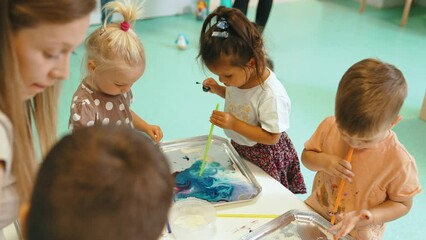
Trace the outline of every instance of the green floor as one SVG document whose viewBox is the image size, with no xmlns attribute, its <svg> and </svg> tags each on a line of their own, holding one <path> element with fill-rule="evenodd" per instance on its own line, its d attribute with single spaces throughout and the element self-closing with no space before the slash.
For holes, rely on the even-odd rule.
<svg viewBox="0 0 426 240">
<path fill-rule="evenodd" d="M 364 14 L 357 13 L 358 3 L 350 0 L 319 1 L 309 0 L 300 0 L 291 2 L 275 4 L 264 35 L 270 57 L 274 60 L 276 73 L 285 86 L 292 101 L 291 127 L 288 132 L 300 154 L 302 150 L 304 142 L 310 137 L 317 125 L 324 117 L 333 113 L 335 92 L 341 76 L 350 65 L 363 58 L 374 57 L 394 64 L 402 70 L 408 82 L 409 88 L 408 96 L 402 110 L 403 121 L 394 128 L 401 141 L 417 160 L 422 185 L 426 187 L 426 123 L 418 118 L 419 112 L 426 88 L 426 8 L 413 7 L 406 28 L 400 28 L 399 23 L 403 7 L 385 10 L 367 8 Z M 217 102 L 223 104 L 223 100 L 216 96 L 202 92 L 200 86 L 194 83 L 210 76 L 196 61 L 198 36 L 202 24 L 190 15 L 143 20 L 137 23 L 136 28 L 146 48 L 147 68 L 143 77 L 133 88 L 135 99 L 132 109 L 147 121 L 162 126 L 165 141 L 208 134 L 210 124 L 208 119 Z M 426 225 L 426 193 L 420 193 L 415 199 L 413 208 L 407 216 L 388 224 L 385 239 L 425 239 L 422 228 Z M 70 80 L 66 81 L 60 104 L 59 126 L 61 134 L 68 133 L 67 126 L 71 96 L 80 82 L 83 51 L 81 47 L 72 59 L 72 72 Z M 178 33 L 185 33 L 189 38 L 190 44 L 188 49 L 183 51 L 177 49 L 173 43 Z M 303 167 L 303 173 L 310 191 L 314 173 Z M 224 137 L 223 130 L 216 128 L 214 134 Z M 249 9 L 249 16 L 252 20 L 254 9 Z M 300 199 L 305 199 L 307 195 L 300 195 Z"/>
</svg>

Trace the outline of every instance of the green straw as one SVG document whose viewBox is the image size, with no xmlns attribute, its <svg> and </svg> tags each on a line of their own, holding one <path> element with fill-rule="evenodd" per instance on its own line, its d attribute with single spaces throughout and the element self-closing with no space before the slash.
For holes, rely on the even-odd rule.
<svg viewBox="0 0 426 240">
<path fill-rule="evenodd" d="M 215 124 L 211 124 L 210 130 L 207 141 L 206 147 L 204 153 L 202 164 L 200 169 L 199 176 L 203 176 L 202 175 L 205 165 L 208 153 L 210 145 L 211 145 L 211 141 L 214 125 Z M 216 111 L 219 110 L 219 102 L 216 106 Z"/>
</svg>

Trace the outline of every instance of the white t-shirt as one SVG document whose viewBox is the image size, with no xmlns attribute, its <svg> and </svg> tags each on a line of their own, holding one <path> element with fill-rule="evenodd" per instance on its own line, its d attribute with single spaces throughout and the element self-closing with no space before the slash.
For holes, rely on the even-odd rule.
<svg viewBox="0 0 426 240">
<path fill-rule="evenodd" d="M 271 70 L 270 74 L 263 84 L 249 89 L 241 89 L 234 87 L 226 87 L 225 106 L 225 111 L 231 113 L 240 120 L 252 125 L 259 126 L 266 131 L 273 133 L 281 133 L 289 128 L 289 118 L 291 107 L 291 103 L 288 95 L 284 87 Z M 248 139 L 234 131 L 225 129 L 225 134 L 237 143 L 241 145 L 252 146 L 256 144 L 256 142 Z"/>
<path fill-rule="evenodd" d="M 20 202 L 18 194 L 16 188 L 16 182 L 11 172 L 12 164 L 12 151 L 13 147 L 12 142 L 13 141 L 12 134 L 12 126 L 8 118 L 0 111 L 0 161 L 4 162 L 5 169 L 4 170 L 4 179 L 2 179 L 3 184 L 1 187 L 0 212 L 0 239 L 2 239 L 2 234 L 1 229 L 7 226 L 17 219 L 18 215 L 19 208 Z"/>
</svg>

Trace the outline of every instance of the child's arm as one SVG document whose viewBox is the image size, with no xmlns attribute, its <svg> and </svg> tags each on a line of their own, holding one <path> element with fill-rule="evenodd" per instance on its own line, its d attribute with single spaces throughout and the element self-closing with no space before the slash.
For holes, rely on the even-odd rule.
<svg viewBox="0 0 426 240">
<path fill-rule="evenodd" d="M 142 131 L 148 134 L 155 142 L 159 142 L 163 137 L 163 135 L 162 131 L 160 127 L 156 125 L 151 125 L 146 122 L 135 113 L 132 110 L 131 113 L 132 114 L 134 127 L 138 130 Z"/>
<path fill-rule="evenodd" d="M 337 224 L 329 229 L 330 232 L 337 231 L 336 238 L 339 238 L 345 236 L 351 232 L 355 227 L 360 227 L 369 225 L 374 224 L 379 224 L 391 221 L 399 218 L 403 216 L 408 213 L 412 206 L 412 198 L 408 199 L 410 200 L 399 202 L 388 200 L 377 206 L 371 209 L 366 209 L 358 211 L 354 211 L 346 213 L 341 216 L 342 220 Z"/>
<path fill-rule="evenodd" d="M 352 179 L 354 176 L 351 165 L 347 160 L 340 158 L 336 156 L 320 152 L 304 149 L 301 156 L 301 159 L 304 166 L 313 171 L 323 171 L 329 174 L 337 177 L 346 179 L 347 181 L 352 182 Z"/>
<path fill-rule="evenodd" d="M 219 111 L 214 110 L 210 120 L 210 122 L 219 127 L 224 129 L 228 129 L 232 130 L 253 141 L 264 144 L 269 145 L 275 145 L 279 140 L 281 136 L 281 133 L 271 133 L 265 130 L 258 126 L 251 125 L 245 122 L 240 120 L 231 114 L 231 113 Z"/>
<path fill-rule="evenodd" d="M 218 95 L 222 97 L 223 98 L 225 98 L 226 91 L 226 87 L 222 86 L 220 86 L 213 78 L 209 78 L 203 81 L 203 86 L 210 88 L 210 92 Z"/>
</svg>

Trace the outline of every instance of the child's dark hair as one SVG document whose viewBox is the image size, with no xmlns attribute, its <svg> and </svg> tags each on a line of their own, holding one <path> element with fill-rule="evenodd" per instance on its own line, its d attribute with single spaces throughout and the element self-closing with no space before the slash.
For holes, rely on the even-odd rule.
<svg viewBox="0 0 426 240">
<path fill-rule="evenodd" d="M 247 64 L 252 57 L 255 60 L 256 74 L 259 80 L 265 68 L 265 55 L 263 42 L 261 34 L 257 29 L 254 24 L 250 22 L 244 14 L 240 10 L 233 8 L 226 8 L 221 6 L 208 15 L 203 24 L 200 36 L 200 48 L 198 58 L 201 58 L 205 65 L 217 65 L 223 56 L 227 56 L 231 57 L 231 64 L 234 66 L 238 66 L 243 68 L 247 67 Z"/>
<path fill-rule="evenodd" d="M 343 76 L 339 84 L 336 96 L 335 112 L 336 122 L 340 129 L 344 130 L 347 134 L 363 137 L 378 131 L 382 128 L 387 125 L 391 126 L 392 122 L 396 119 L 402 106 L 407 94 L 407 85 L 404 77 L 400 70 L 394 66 L 375 59 L 365 59 L 356 63 L 349 68 Z"/>
<path fill-rule="evenodd" d="M 55 145 L 41 165 L 35 185 L 28 217 L 27 228 L 27 239 L 60 240 L 68 239 L 91 240 L 95 239 L 110 240 L 124 239 L 128 240 L 137 239 L 154 240 L 158 239 L 167 219 L 167 214 L 172 201 L 173 189 L 173 182 L 169 167 L 165 157 L 158 147 L 142 134 L 129 128 L 105 126 L 96 126 L 79 129 L 72 134 L 65 137 Z"/>
</svg>

